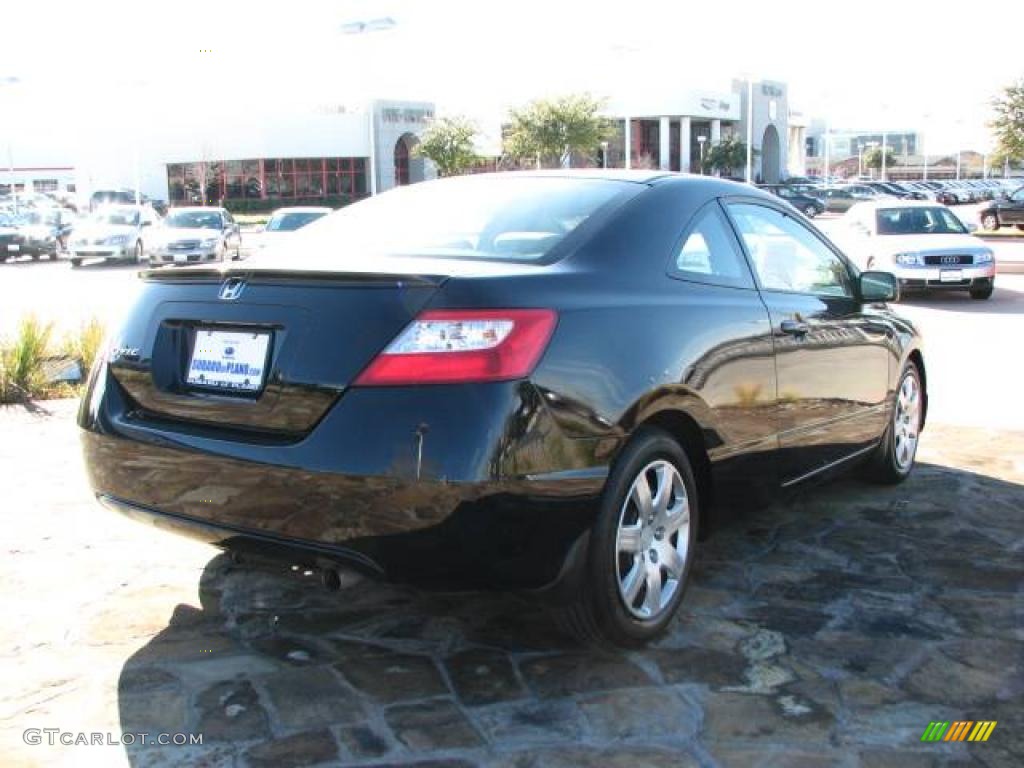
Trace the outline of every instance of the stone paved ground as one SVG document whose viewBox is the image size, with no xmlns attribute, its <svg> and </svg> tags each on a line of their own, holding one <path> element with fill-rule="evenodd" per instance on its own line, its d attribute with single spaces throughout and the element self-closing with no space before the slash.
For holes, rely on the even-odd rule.
<svg viewBox="0 0 1024 768">
<path fill-rule="evenodd" d="M 703 545 L 685 610 L 666 639 L 639 653 L 599 654 L 574 648 L 531 603 L 496 594 L 424 595 L 351 577 L 339 593 L 327 593 L 312 580 L 250 565 L 235 566 L 214 550 L 128 521 L 98 508 L 88 497 L 74 439 L 71 403 L 54 403 L 51 416 L 0 411 L 0 465 L 3 471 L 4 556 L 0 562 L 0 600 L 6 620 L 0 627 L 0 760 L 1 764 L 279 766 L 330 764 L 465 766 L 840 766 L 1023 765 L 1024 756 L 1024 433 L 933 427 L 925 432 L 920 464 L 908 484 L 882 490 L 850 480 L 806 492 L 793 501 L 749 515 Z M 37 746 L 22 742 L 25 728 L 60 728 L 68 732 L 202 732 L 203 747 Z M 989 719 L 999 722 L 988 744 L 923 744 L 918 740 L 930 720 Z"/>
</svg>

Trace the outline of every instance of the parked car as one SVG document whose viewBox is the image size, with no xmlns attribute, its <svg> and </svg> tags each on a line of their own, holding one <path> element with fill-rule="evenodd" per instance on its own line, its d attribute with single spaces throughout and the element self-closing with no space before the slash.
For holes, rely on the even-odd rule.
<svg viewBox="0 0 1024 768">
<path fill-rule="evenodd" d="M 342 565 L 422 586 L 462 584 L 533 590 L 550 601 L 563 624 L 586 640 L 635 646 L 660 634 L 682 602 L 699 537 L 720 523 L 726 510 L 862 463 L 881 482 L 900 482 L 910 473 L 927 406 L 924 363 L 915 327 L 883 304 L 897 295 L 892 274 L 857 271 L 840 251 L 781 200 L 752 187 L 706 177 L 638 171 L 560 172 L 480 174 L 404 186 L 347 207 L 296 233 L 286 258 L 219 268 L 200 267 L 144 272 L 139 296 L 89 383 L 79 415 L 89 479 L 102 505 L 242 553 L 252 548 L 329 572 Z"/>
<path fill-rule="evenodd" d="M 185 264 L 208 261 L 225 261 L 230 254 L 230 259 L 239 259 L 241 254 L 241 238 L 238 224 L 226 209 L 213 207 L 184 207 L 170 209 L 160 227 L 155 228 L 150 261 L 153 265 L 166 264 Z"/>
<path fill-rule="evenodd" d="M 75 215 L 70 211 L 58 208 L 31 208 L 25 210 L 12 220 L 21 234 L 19 253 L 31 256 L 35 261 L 46 255 L 55 261 L 66 244 L 66 239 L 71 230 Z"/>
<path fill-rule="evenodd" d="M 817 216 L 825 211 L 825 203 L 821 200 L 808 194 L 803 193 L 783 184 L 770 184 L 766 185 L 759 185 L 761 189 L 779 197 L 810 218 Z"/>
<path fill-rule="evenodd" d="M 883 196 L 890 196 L 902 199 L 918 199 L 923 196 L 916 192 L 909 190 L 894 182 L 886 182 L 872 181 L 862 182 L 863 186 L 867 186 Z"/>
<path fill-rule="evenodd" d="M 332 212 L 333 208 L 325 207 L 286 207 L 275 210 L 265 225 L 257 231 L 254 238 L 246 238 L 254 242 L 250 247 L 254 253 L 260 253 L 274 244 L 278 244 L 292 233 Z"/>
<path fill-rule="evenodd" d="M 994 199 L 983 206 L 978 212 L 979 221 L 984 229 L 994 231 L 1003 226 L 1015 225 L 1019 229 L 1024 230 L 1024 185 L 1003 198 Z"/>
<path fill-rule="evenodd" d="M 878 195 L 875 191 L 868 187 L 860 185 L 848 185 L 825 188 L 822 193 L 822 199 L 828 212 L 834 212 L 843 213 L 858 202 L 877 199 Z"/>
<path fill-rule="evenodd" d="M 968 227 L 947 207 L 927 201 L 885 201 L 860 204 L 850 209 L 843 218 L 844 231 L 836 237 L 856 263 L 864 269 L 889 272 L 896 277 L 902 290 L 967 290 L 973 299 L 988 299 L 994 290 L 995 262 L 993 251 L 981 240 L 971 234 Z"/>
<path fill-rule="evenodd" d="M 9 258 L 16 257 L 22 253 L 23 235 L 19 228 L 19 218 L 10 213 L 0 212 L 0 263 L 6 262 Z"/>
<path fill-rule="evenodd" d="M 149 206 L 115 205 L 98 209 L 73 230 L 70 247 L 72 268 L 78 268 L 85 259 L 100 258 L 106 260 L 141 262 L 146 257 L 146 244 L 153 226 L 159 223 L 159 215 Z"/>
</svg>

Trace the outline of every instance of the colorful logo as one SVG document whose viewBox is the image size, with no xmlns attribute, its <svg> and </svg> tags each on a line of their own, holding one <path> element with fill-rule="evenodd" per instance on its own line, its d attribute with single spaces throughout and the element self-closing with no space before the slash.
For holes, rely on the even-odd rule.
<svg viewBox="0 0 1024 768">
<path fill-rule="evenodd" d="M 922 742 L 951 741 L 958 741 L 983 742 L 988 740 L 998 721 L 932 721 L 925 730 L 921 738 Z"/>
</svg>

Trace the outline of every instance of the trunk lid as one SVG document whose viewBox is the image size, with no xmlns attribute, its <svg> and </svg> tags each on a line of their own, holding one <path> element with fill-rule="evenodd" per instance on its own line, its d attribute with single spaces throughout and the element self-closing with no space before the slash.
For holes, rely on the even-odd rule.
<svg viewBox="0 0 1024 768">
<path fill-rule="evenodd" d="M 299 436 L 312 428 L 360 371 L 418 314 L 449 276 L 441 272 L 411 273 L 394 269 L 347 272 L 238 267 L 231 269 L 167 269 L 142 273 L 143 287 L 111 349 L 110 372 L 131 399 L 133 416 L 169 422 L 202 423 L 237 429 Z M 198 338 L 208 339 L 211 331 L 259 339 L 266 360 L 253 368 L 253 391 L 223 389 L 189 382 Z M 222 298 L 224 286 L 242 289 L 232 298 Z M 224 376 L 220 367 L 213 376 Z"/>
</svg>

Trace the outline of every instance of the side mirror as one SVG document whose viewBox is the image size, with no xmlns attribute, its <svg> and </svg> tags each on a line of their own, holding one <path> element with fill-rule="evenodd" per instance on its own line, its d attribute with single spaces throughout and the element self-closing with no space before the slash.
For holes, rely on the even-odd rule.
<svg viewBox="0 0 1024 768">
<path fill-rule="evenodd" d="M 859 285 L 861 298 L 864 303 L 873 303 L 897 301 L 899 297 L 899 286 L 895 276 L 890 272 L 871 271 L 861 272 Z"/>
<path fill-rule="evenodd" d="M 144 220 L 140 223 L 143 228 L 151 226 L 153 222 L 148 220 Z"/>
</svg>

